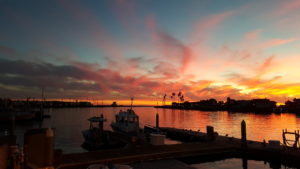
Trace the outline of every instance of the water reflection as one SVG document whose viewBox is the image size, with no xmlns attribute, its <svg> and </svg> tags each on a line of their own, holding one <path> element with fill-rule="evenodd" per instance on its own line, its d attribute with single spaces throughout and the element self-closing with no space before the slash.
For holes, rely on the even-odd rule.
<svg viewBox="0 0 300 169">
<path fill-rule="evenodd" d="M 275 163 L 267 163 L 262 161 L 248 160 L 244 158 L 241 159 L 237 158 L 230 158 L 232 159 L 227 159 L 218 161 L 202 163 L 198 164 L 194 164 L 190 165 L 192 167 L 196 169 L 249 169 L 278 169 L 285 168 L 285 167 L 279 164 Z"/>
<path fill-rule="evenodd" d="M 207 125 L 214 126 L 215 130 L 222 135 L 228 134 L 229 136 L 240 137 L 240 124 L 243 119 L 247 122 L 247 139 L 261 141 L 264 139 L 267 140 L 273 139 L 278 140 L 282 140 L 282 129 L 296 130 L 300 129 L 299 122 L 300 124 L 300 118 L 293 114 L 266 114 L 244 113 L 229 113 L 226 111 L 210 112 L 189 110 L 157 109 L 149 107 L 137 107 L 133 108 L 140 118 L 140 126 L 149 125 L 155 125 L 155 116 L 158 111 L 160 118 L 160 126 L 165 127 L 172 127 L 188 129 L 205 131 Z M 63 149 L 66 152 L 74 152 L 83 151 L 80 146 L 83 141 L 81 131 L 89 127 L 88 118 L 92 116 L 103 114 L 108 121 L 104 124 L 104 129 L 111 130 L 110 125 L 115 119 L 115 115 L 122 109 L 126 108 L 112 107 L 108 107 L 106 108 L 77 108 L 57 109 L 53 109 L 48 112 L 52 115 L 50 119 L 45 119 L 41 125 L 43 127 L 52 127 L 56 128 L 56 146 Z M 27 125 L 17 126 L 16 131 L 18 138 L 18 143 L 22 145 L 22 138 L 25 131 L 30 128 L 39 127 L 39 124 L 25 124 Z"/>
</svg>

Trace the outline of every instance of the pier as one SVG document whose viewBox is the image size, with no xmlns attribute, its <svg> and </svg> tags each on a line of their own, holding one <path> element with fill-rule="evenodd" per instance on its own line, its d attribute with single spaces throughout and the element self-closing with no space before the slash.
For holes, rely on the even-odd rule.
<svg viewBox="0 0 300 169">
<path fill-rule="evenodd" d="M 85 169 L 92 164 L 106 164 L 110 163 L 117 164 L 141 165 L 146 164 L 152 167 L 149 162 L 154 161 L 163 166 L 178 160 L 186 161 L 213 161 L 218 159 L 235 158 L 239 158 L 243 159 L 243 165 L 247 166 L 247 159 L 266 161 L 278 166 L 282 164 L 290 167 L 300 167 L 300 150 L 298 145 L 290 147 L 286 145 L 280 145 L 279 140 L 271 140 L 267 142 L 262 142 L 247 140 L 246 133 L 246 122 L 242 121 L 241 126 L 241 138 L 236 138 L 218 135 L 213 126 L 207 126 L 206 132 L 195 131 L 183 129 L 164 127 L 157 128 L 169 138 L 181 141 L 182 143 L 170 145 L 152 145 L 148 143 L 140 144 L 131 144 L 124 148 L 110 149 L 91 152 L 64 154 L 60 151 L 54 149 L 54 143 L 55 129 L 37 129 L 29 131 L 25 134 L 25 150 L 24 148 L 25 161 L 24 165 L 28 168 L 40 168 L 51 167 L 59 169 Z M 179 167 L 173 166 L 174 169 L 186 169 L 190 167 L 183 165 Z M 130 137 L 125 137 L 124 140 L 130 143 Z M 283 133 L 292 134 L 286 130 L 283 130 Z M 122 135 L 113 135 L 116 137 L 122 137 Z M 296 130 L 294 134 L 300 134 Z M 43 141 L 43 145 L 38 143 Z M 178 164 L 184 164 L 178 161 Z"/>
<path fill-rule="evenodd" d="M 88 165 L 96 163 L 127 163 L 125 164 L 147 161 L 162 159 L 167 159 L 180 158 L 192 156 L 210 156 L 214 155 L 237 154 L 237 146 L 229 145 L 219 145 L 212 143 L 203 143 L 186 143 L 174 145 L 150 146 L 150 145 L 142 147 L 136 147 L 128 149 L 109 150 L 96 152 L 91 152 L 71 154 L 66 154 L 62 156 L 61 161 L 57 168 L 62 168 L 66 169 L 73 168 L 86 168 Z"/>
<path fill-rule="evenodd" d="M 194 131 L 181 129 L 161 127 L 160 130 L 166 133 L 169 138 L 182 141 L 182 144 L 154 146 L 149 144 L 120 149 L 91 152 L 68 154 L 62 155 L 56 167 L 62 169 L 85 168 L 90 164 L 103 163 L 110 163 L 127 164 L 138 163 L 156 160 L 181 159 L 201 159 L 212 160 L 233 157 L 245 158 L 273 162 L 295 167 L 300 167 L 299 158 L 300 160 L 300 149 L 272 143 L 252 141 L 246 139 L 246 124 L 243 120 L 241 124 L 241 138 L 242 139 L 218 135 L 214 130 L 212 126 L 207 126 L 207 132 Z"/>
</svg>

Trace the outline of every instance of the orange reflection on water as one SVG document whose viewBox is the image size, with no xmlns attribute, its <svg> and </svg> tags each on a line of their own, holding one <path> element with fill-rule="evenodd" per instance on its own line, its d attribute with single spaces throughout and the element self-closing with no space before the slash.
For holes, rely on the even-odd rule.
<svg viewBox="0 0 300 169">
<path fill-rule="evenodd" d="M 135 112 L 139 115 L 140 123 L 140 127 L 147 125 L 155 125 L 156 112 L 159 112 L 160 124 L 161 127 L 172 127 L 195 130 L 199 130 L 206 133 L 206 126 L 209 125 L 214 127 L 215 131 L 222 135 L 228 134 L 231 137 L 240 138 L 241 133 L 240 126 L 242 120 L 245 120 L 247 124 L 247 138 L 250 140 L 263 141 L 264 138 L 267 141 L 273 139 L 282 141 L 282 129 L 288 129 L 289 131 L 300 130 L 300 118 L 293 114 L 266 114 L 244 113 L 232 113 L 225 111 L 210 112 L 206 111 L 186 110 L 162 109 L 156 109 L 152 107 L 134 107 Z M 128 109 L 125 107 L 112 107 L 99 108 L 80 108 L 54 109 L 47 113 L 51 114 L 51 118 L 43 121 L 42 127 L 52 127 L 56 128 L 56 146 L 63 149 L 67 152 L 72 152 L 83 151 L 80 147 L 83 141 L 83 139 L 81 131 L 89 128 L 89 123 L 87 119 L 93 116 L 103 114 L 107 120 L 104 124 L 104 128 L 107 130 L 111 130 L 110 124 L 115 121 L 115 115 L 122 109 Z M 21 138 L 26 128 L 23 126 L 17 129 L 16 133 L 20 134 L 18 138 Z M 22 139 L 18 141 L 22 144 Z"/>
<path fill-rule="evenodd" d="M 155 113 L 158 112 L 160 117 L 160 126 L 165 127 L 171 127 L 204 131 L 202 132 L 206 132 L 206 126 L 210 125 L 214 127 L 215 131 L 222 135 L 227 135 L 235 137 L 240 138 L 240 125 L 242 120 L 245 120 L 247 125 L 247 138 L 251 140 L 262 141 L 265 139 L 267 141 L 273 139 L 282 141 L 282 129 L 287 129 L 291 131 L 298 130 L 300 129 L 300 119 L 294 114 L 285 113 L 283 114 L 267 114 L 245 113 L 230 113 L 226 111 L 209 112 L 207 111 L 185 110 L 165 109 L 144 108 L 134 108 L 139 115 L 141 120 L 141 125 L 155 125 Z"/>
</svg>

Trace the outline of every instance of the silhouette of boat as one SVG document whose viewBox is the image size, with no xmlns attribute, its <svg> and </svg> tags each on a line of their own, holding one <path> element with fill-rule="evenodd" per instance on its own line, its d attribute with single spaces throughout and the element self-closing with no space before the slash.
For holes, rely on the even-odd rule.
<svg viewBox="0 0 300 169">
<path fill-rule="evenodd" d="M 136 114 L 132 108 L 131 109 L 127 109 L 127 111 L 122 111 L 121 109 L 119 113 L 115 115 L 115 122 L 111 124 L 112 129 L 115 131 L 120 132 L 124 134 L 133 136 L 137 136 L 140 134 L 139 121 L 139 116 L 137 115 Z"/>
<path fill-rule="evenodd" d="M 88 150 L 97 150 L 102 148 L 105 146 L 107 139 L 107 134 L 104 130 L 103 132 L 103 124 L 106 120 L 103 116 L 102 114 L 100 117 L 95 116 L 88 119 L 89 123 L 90 121 L 90 125 L 89 129 L 82 131 L 82 134 L 85 140 L 83 144 L 82 143 L 82 147 Z"/>
<path fill-rule="evenodd" d="M 100 117 L 96 116 L 89 118 L 88 121 L 90 122 L 90 126 L 89 129 L 82 131 L 82 135 L 83 135 L 85 141 L 84 142 L 82 145 L 83 148 L 89 151 L 94 151 L 99 150 L 116 148 L 120 148 L 125 146 L 125 143 L 120 141 L 113 138 L 112 137 L 112 132 L 110 131 L 103 130 L 103 124 L 106 120 L 103 116 L 102 114 Z"/>
</svg>

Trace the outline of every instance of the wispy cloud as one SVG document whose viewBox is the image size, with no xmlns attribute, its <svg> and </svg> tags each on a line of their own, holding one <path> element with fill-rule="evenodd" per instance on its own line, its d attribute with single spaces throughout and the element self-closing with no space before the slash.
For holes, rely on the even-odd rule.
<svg viewBox="0 0 300 169">
<path fill-rule="evenodd" d="M 269 48 L 277 46 L 286 44 L 291 43 L 297 40 L 296 38 L 290 38 L 288 39 L 272 39 L 267 41 L 263 43 L 262 43 L 260 47 L 263 48 Z"/>
<path fill-rule="evenodd" d="M 299 10 L 300 6 L 300 0 L 290 0 L 286 1 L 280 1 L 280 3 L 278 5 L 278 10 L 277 8 L 274 12 L 276 16 L 280 16 L 285 15 L 294 11 Z"/>
<path fill-rule="evenodd" d="M 250 32 L 247 32 L 245 35 L 245 39 L 248 40 L 254 40 L 258 38 L 262 31 L 263 33 L 263 30 L 261 29 L 257 29 Z"/>
<path fill-rule="evenodd" d="M 0 58 L 1 56 L 1 55 L 5 57 L 12 58 L 16 58 L 18 55 L 18 53 L 15 49 L 4 46 L 1 46 L 0 44 Z"/>
</svg>

